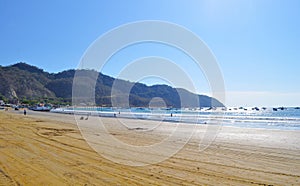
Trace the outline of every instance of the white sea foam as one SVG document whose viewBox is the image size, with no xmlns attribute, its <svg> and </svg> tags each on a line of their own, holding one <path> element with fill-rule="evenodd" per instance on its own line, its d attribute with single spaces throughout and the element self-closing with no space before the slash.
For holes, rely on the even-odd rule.
<svg viewBox="0 0 300 186">
<path fill-rule="evenodd" d="M 88 116 L 111 117 L 127 118 L 149 120 L 190 123 L 201 124 L 221 124 L 227 126 L 231 126 L 253 128 L 287 129 L 294 130 L 300 130 L 300 110 L 292 108 L 288 108 L 278 111 L 272 111 L 272 109 L 256 110 L 249 109 L 245 110 L 239 109 L 234 110 L 214 109 L 210 109 L 206 108 L 202 109 L 159 109 L 137 108 L 126 109 L 124 108 L 109 108 L 87 107 L 85 108 L 62 108 L 52 109 L 51 112 L 69 114 L 83 115 Z"/>
</svg>

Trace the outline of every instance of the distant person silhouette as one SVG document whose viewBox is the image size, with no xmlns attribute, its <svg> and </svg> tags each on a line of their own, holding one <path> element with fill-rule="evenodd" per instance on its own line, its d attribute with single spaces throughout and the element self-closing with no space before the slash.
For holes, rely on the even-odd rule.
<svg viewBox="0 0 300 186">
<path fill-rule="evenodd" d="M 26 109 L 24 109 L 24 115 L 26 115 Z"/>
</svg>

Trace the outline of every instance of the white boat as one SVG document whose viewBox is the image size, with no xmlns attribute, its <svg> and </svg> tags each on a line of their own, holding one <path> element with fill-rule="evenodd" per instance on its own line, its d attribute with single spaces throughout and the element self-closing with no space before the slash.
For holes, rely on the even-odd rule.
<svg viewBox="0 0 300 186">
<path fill-rule="evenodd" d="M 36 111 L 46 111 L 46 112 L 51 110 L 51 107 L 41 106 L 35 106 L 37 107 L 32 107 L 31 110 Z"/>
</svg>

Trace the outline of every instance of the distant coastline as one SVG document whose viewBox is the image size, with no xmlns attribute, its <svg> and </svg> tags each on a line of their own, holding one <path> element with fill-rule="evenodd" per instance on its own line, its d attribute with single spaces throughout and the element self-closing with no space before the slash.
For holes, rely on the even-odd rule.
<svg viewBox="0 0 300 186">
<path fill-rule="evenodd" d="M 94 104 L 101 106 L 112 107 L 112 99 L 118 100 L 115 106 L 144 107 L 148 107 L 151 100 L 156 97 L 161 98 L 165 103 L 166 107 L 172 108 L 193 107 L 223 107 L 224 105 L 214 98 L 208 96 L 195 94 L 181 88 L 176 88 L 165 85 L 156 85 L 150 86 L 140 83 L 136 83 L 114 78 L 92 70 L 79 70 L 82 77 L 86 78 L 84 82 L 85 86 L 92 84 L 96 80 Z M 31 105 L 40 103 L 47 104 L 52 104 L 58 106 L 72 105 L 72 90 L 73 80 L 76 70 L 66 70 L 62 72 L 54 73 L 45 72 L 43 69 L 21 62 L 16 64 L 5 67 L 0 67 L 0 100 L 5 100 L 5 102 L 15 104 L 24 104 Z M 118 94 L 112 96 L 112 86 L 116 80 L 120 86 L 115 88 Z M 130 94 L 125 96 L 126 90 L 130 90 Z M 181 102 L 182 97 L 186 98 L 184 102 Z M 127 97 L 127 101 L 123 99 Z"/>
</svg>

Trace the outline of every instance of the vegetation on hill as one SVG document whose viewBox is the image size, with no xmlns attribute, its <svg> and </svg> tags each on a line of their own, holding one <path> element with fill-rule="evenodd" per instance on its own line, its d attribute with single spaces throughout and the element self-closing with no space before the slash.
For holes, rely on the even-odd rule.
<svg viewBox="0 0 300 186">
<path fill-rule="evenodd" d="M 184 89 L 178 89 L 165 85 L 156 85 L 150 86 L 140 83 L 135 83 L 114 78 L 92 70 L 79 70 L 86 78 L 85 84 L 94 81 L 92 77 L 97 77 L 95 89 L 95 100 L 97 105 L 107 106 L 111 106 L 112 102 L 119 104 L 113 106 L 123 106 L 144 107 L 148 107 L 150 101 L 156 97 L 163 99 L 167 107 L 173 107 L 177 108 L 182 107 L 198 107 L 223 106 L 223 104 L 213 98 L 207 96 L 194 94 Z M 57 104 L 71 104 L 72 98 L 72 93 L 73 79 L 76 72 L 75 70 L 68 70 L 57 73 L 49 73 L 37 67 L 26 64 L 21 62 L 7 67 L 0 67 L 0 99 L 14 103 L 20 102 L 26 104 L 34 104 L 38 102 L 43 102 Z M 114 86 L 114 90 L 112 93 L 112 87 Z"/>
</svg>

